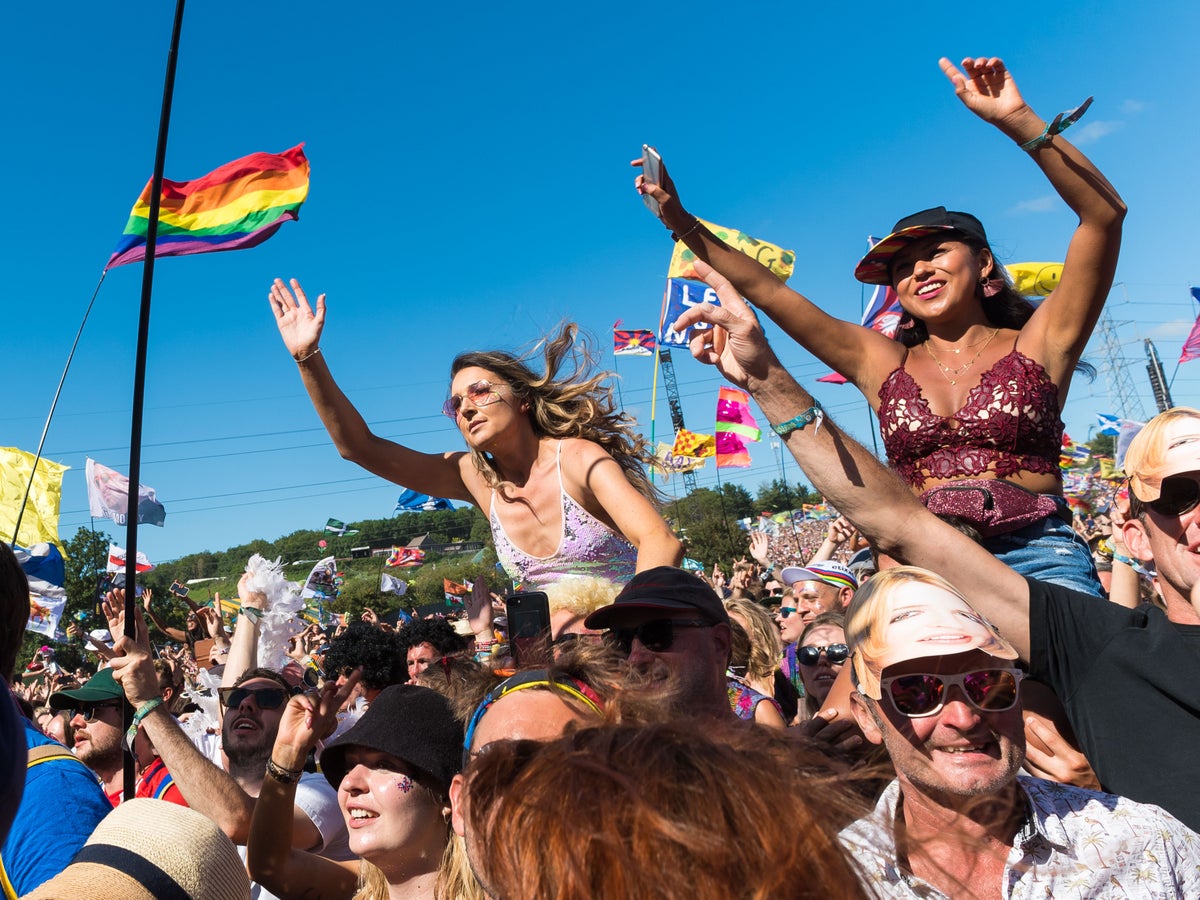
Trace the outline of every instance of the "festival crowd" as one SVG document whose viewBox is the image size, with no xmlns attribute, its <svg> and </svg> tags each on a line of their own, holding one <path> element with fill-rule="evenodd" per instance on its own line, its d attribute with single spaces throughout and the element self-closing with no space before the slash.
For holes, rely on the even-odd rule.
<svg viewBox="0 0 1200 900">
<path fill-rule="evenodd" d="M 662 517 L 643 442 L 566 325 L 539 345 L 541 359 L 477 350 L 454 358 L 445 409 L 468 449 L 427 455 L 376 435 L 335 382 L 320 343 L 328 309 L 295 282 L 274 281 L 269 298 L 284 344 L 332 441 L 344 457 L 397 485 L 477 505 L 488 518 L 498 559 L 519 592 L 499 594 L 477 578 L 460 611 L 390 626 L 372 611 L 337 628 L 308 624 L 278 561 L 248 560 L 235 622 L 181 597 L 106 595 L 107 631 L 88 636 L 95 667 L 63 672 L 49 647 L 19 662 L 29 585 L 12 552 L 0 547 L 0 668 L 13 702 L 0 702 L 0 887 L 8 898 L 498 898 L 777 898 L 1200 897 L 1200 801 L 1187 760 L 1200 732 L 1200 528 L 1200 411 L 1179 406 L 1152 419 L 1130 444 L 1102 516 L 1081 520 L 1062 496 L 1062 406 L 1114 276 L 1125 207 L 1112 186 L 1061 133 L 1086 107 L 1046 122 L 1027 106 L 1001 59 L 974 58 L 940 65 L 965 107 L 1021 147 L 1079 219 L 1057 288 L 1035 308 L 1013 289 L 975 216 L 938 207 L 906 217 L 858 263 L 857 279 L 894 288 L 904 309 L 897 338 L 832 318 L 686 211 L 658 154 L 648 148 L 634 185 L 720 298 L 681 315 L 694 357 L 749 393 L 837 519 L 751 531 L 748 558 L 696 573 L 681 568 L 686 548 Z M 887 466 L 848 436 L 780 363 L 757 320 L 760 313 L 858 387 L 878 413 Z M 169 603 L 189 603 L 186 631 L 167 625 Z"/>
</svg>

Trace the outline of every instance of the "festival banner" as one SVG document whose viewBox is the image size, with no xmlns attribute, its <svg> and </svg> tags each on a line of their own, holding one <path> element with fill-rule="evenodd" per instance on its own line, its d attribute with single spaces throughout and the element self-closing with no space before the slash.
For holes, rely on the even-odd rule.
<svg viewBox="0 0 1200 900">
<path fill-rule="evenodd" d="M 334 556 L 328 556 L 319 561 L 311 570 L 301 593 L 302 599 L 331 599 L 337 596 L 336 572 L 336 561 Z"/>
<path fill-rule="evenodd" d="M 129 501 L 129 478 L 112 469 L 96 462 L 90 456 L 86 462 L 86 477 L 89 500 L 90 515 L 96 518 L 108 518 L 121 527 L 127 524 Z M 165 522 L 165 507 L 157 500 L 156 489 L 139 484 L 137 510 L 138 523 L 163 527 Z"/>
<path fill-rule="evenodd" d="M 410 489 L 405 489 L 398 499 L 393 514 L 397 512 L 418 511 L 429 512 L 439 510 L 454 509 L 450 501 L 442 498 L 434 498 L 426 494 L 420 493 Z"/>
<path fill-rule="evenodd" d="M 386 567 L 418 567 L 425 561 L 425 551 L 416 548 L 404 547 L 393 547 L 385 562 Z"/>
<path fill-rule="evenodd" d="M 700 220 L 719 240 L 759 262 L 785 282 L 794 271 L 795 253 L 768 242 L 756 239 L 737 230 L 720 226 L 704 220 Z M 667 277 L 700 280 L 694 268 L 696 256 L 683 241 L 676 241 Z"/>
<path fill-rule="evenodd" d="M 1024 297 L 1046 297 L 1058 286 L 1064 263 L 1026 262 L 1027 263 L 1013 263 L 1006 266 L 1016 291 Z"/>
<path fill-rule="evenodd" d="M 1199 314 L 1182 348 L 1179 364 L 1200 358 L 1200 316 Z M 1191 287 L 1190 291 L 1193 298 L 1200 304 L 1200 287 Z"/>
<path fill-rule="evenodd" d="M 29 587 L 29 615 L 26 626 L 26 630 L 42 634 L 53 639 L 58 635 L 58 625 L 66 604 L 64 559 L 56 546 L 43 542 L 26 549 L 16 545 L 12 548 L 15 556 L 26 576 Z"/>
<path fill-rule="evenodd" d="M 38 460 L 37 469 L 21 521 L 20 534 L 13 535 L 34 467 L 35 455 L 14 447 L 0 448 L 0 539 L 27 547 L 48 541 L 63 550 L 58 534 L 58 525 L 63 473 L 70 468 L 43 458 Z"/>
<path fill-rule="evenodd" d="M 655 345 L 654 332 L 647 330 L 619 330 L 614 327 L 614 356 L 653 356 Z"/>
<path fill-rule="evenodd" d="M 1096 433 L 1115 437 L 1120 433 L 1121 417 L 1111 414 L 1097 413 L 1096 415 L 1099 426 Z"/>
<path fill-rule="evenodd" d="M 682 332 L 676 332 L 672 327 L 674 322 L 688 309 L 702 303 L 709 303 L 719 306 L 720 302 L 715 290 L 704 284 L 675 278 L 668 278 L 658 338 L 659 346 L 668 348 L 685 347 L 693 334 L 697 331 L 707 330 L 712 327 L 702 322 L 687 328 Z"/>
<path fill-rule="evenodd" d="M 739 467 L 749 467 L 751 463 L 747 441 L 761 441 L 761 432 L 750 410 L 748 393 L 737 388 L 722 386 L 719 390 L 716 414 L 716 468 Z"/>
<path fill-rule="evenodd" d="M 472 588 L 469 584 L 458 583 L 448 579 L 444 579 L 444 597 L 447 604 L 451 606 L 460 607 L 464 605 L 464 599 L 466 595 L 470 593 Z"/>
<path fill-rule="evenodd" d="M 672 446 L 658 441 L 653 464 L 654 468 L 666 476 L 694 471 L 704 467 L 706 460 L 701 458 L 674 455 Z"/>
<path fill-rule="evenodd" d="M 715 436 L 700 434 L 682 428 L 677 432 L 672 451 L 672 455 L 702 459 L 716 455 L 717 450 Z"/>
<path fill-rule="evenodd" d="M 280 154 L 254 153 L 223 165 L 196 180 L 179 182 L 163 179 L 155 258 L 234 250 L 255 246 L 272 237 L 285 221 L 298 220 L 298 210 L 309 194 L 309 165 L 300 144 Z M 105 268 L 112 268 L 145 259 L 152 178 L 134 205 L 123 235 Z"/>
<path fill-rule="evenodd" d="M 110 543 L 108 559 L 106 565 L 106 573 L 123 573 L 126 569 L 126 549 Z M 141 573 L 149 571 L 155 568 L 144 552 L 139 550 L 136 557 L 135 566 L 136 573 Z"/>
</svg>

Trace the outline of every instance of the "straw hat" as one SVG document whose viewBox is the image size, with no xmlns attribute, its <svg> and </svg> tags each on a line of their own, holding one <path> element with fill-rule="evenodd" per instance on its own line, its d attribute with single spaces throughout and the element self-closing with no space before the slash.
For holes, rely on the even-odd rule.
<svg viewBox="0 0 1200 900">
<path fill-rule="evenodd" d="M 251 883 L 234 844 L 210 819 L 195 810 L 162 800 L 139 798 L 124 802 L 105 817 L 65 870 L 21 900 L 224 900 L 249 900 Z"/>
</svg>

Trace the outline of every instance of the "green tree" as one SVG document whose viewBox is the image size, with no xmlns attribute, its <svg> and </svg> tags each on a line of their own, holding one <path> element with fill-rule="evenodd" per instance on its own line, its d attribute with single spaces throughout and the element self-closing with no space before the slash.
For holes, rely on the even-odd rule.
<svg viewBox="0 0 1200 900">
<path fill-rule="evenodd" d="M 716 563 L 726 566 L 748 553 L 748 533 L 738 526 L 737 519 L 751 515 L 754 509 L 753 500 L 747 491 L 739 485 L 724 484 L 720 492 L 705 488 L 699 488 L 680 500 L 668 504 L 665 510 L 684 542 L 686 555 L 710 566 Z"/>
<path fill-rule="evenodd" d="M 770 482 L 760 486 L 755 498 L 756 511 L 779 512 L 799 508 L 802 504 L 818 502 L 819 497 L 809 486 L 799 483 L 789 485 L 782 479 L 775 479 Z"/>
</svg>

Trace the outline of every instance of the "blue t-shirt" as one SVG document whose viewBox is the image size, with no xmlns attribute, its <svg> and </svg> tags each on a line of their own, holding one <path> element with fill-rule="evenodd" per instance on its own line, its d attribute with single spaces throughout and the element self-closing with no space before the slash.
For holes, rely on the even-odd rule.
<svg viewBox="0 0 1200 900">
<path fill-rule="evenodd" d="M 25 895 L 64 870 L 98 824 L 113 809 L 96 778 L 83 763 L 72 760 L 47 760 L 27 769 L 24 794 L 8 836 L 0 848 L 1 882 L 6 877 L 17 897 Z M 44 745 L 60 747 L 65 754 L 70 752 L 43 734 L 28 720 L 23 720 L 27 750 Z"/>
</svg>

